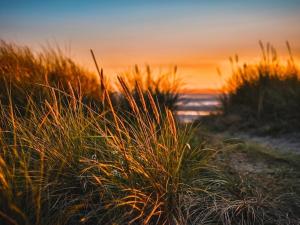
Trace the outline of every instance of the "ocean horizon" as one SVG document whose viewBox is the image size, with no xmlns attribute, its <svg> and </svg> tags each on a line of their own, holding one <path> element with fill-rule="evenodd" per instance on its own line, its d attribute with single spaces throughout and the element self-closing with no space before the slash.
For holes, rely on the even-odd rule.
<svg viewBox="0 0 300 225">
<path fill-rule="evenodd" d="M 213 93 L 215 94 L 208 93 L 210 94 L 203 93 L 199 94 L 200 93 L 195 93 L 191 94 L 179 94 L 179 99 L 177 104 L 175 105 L 177 106 L 176 115 L 179 121 L 185 123 L 189 123 L 194 121 L 203 116 L 205 116 L 209 115 L 218 111 L 218 107 L 220 106 L 220 103 L 218 99 L 220 95 L 220 94 Z"/>
</svg>

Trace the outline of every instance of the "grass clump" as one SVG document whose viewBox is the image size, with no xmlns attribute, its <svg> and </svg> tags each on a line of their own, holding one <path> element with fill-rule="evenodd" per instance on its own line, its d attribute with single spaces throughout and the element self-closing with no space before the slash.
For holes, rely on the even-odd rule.
<svg viewBox="0 0 300 225">
<path fill-rule="evenodd" d="M 0 143 L 1 147 L 0 160 L 1 181 L 0 195 L 1 199 L 0 208 L 0 219 L 6 223 L 17 224 L 90 224 L 113 223 L 122 224 L 126 223 L 139 224 L 182 224 L 189 220 L 188 208 L 190 195 L 196 194 L 200 188 L 207 189 L 207 186 L 198 186 L 207 176 L 207 160 L 211 152 L 200 148 L 191 148 L 189 144 L 190 134 L 189 130 L 178 130 L 172 112 L 168 110 L 164 120 L 159 112 L 155 121 L 148 112 L 138 108 L 130 92 L 126 97 L 131 104 L 135 119 L 129 121 L 124 117 L 116 114 L 113 107 L 109 110 L 113 115 L 113 120 L 107 120 L 107 112 L 99 114 L 87 107 L 83 114 L 83 108 L 87 106 L 78 101 L 71 107 L 61 107 L 56 101 L 52 104 L 45 102 L 42 107 L 37 107 L 33 102 L 28 105 L 30 117 L 25 118 L 16 116 L 12 107 L 1 106 L 1 136 Z M 124 87 L 126 93 L 126 83 L 120 79 Z M 158 111 L 154 103 L 152 111 Z M 60 99 L 57 95 L 53 99 Z"/>
<path fill-rule="evenodd" d="M 0 99 L 3 104 L 8 105 L 9 103 L 9 99 L 13 100 L 14 106 L 23 111 L 27 104 L 29 99 L 37 103 L 38 105 L 51 96 L 49 86 L 62 90 L 71 95 L 76 94 L 83 97 L 83 102 L 88 103 L 90 99 L 97 100 L 101 92 L 96 76 L 78 65 L 71 59 L 63 55 L 60 49 L 45 48 L 43 52 L 34 54 L 28 47 L 22 47 L 2 41 L 0 43 Z"/>
<path fill-rule="evenodd" d="M 150 107 L 154 104 L 149 100 L 148 96 L 151 95 L 155 103 L 158 107 L 158 109 L 162 114 L 166 115 L 166 108 L 173 112 L 177 109 L 176 104 L 178 102 L 179 94 L 179 90 L 181 86 L 181 81 L 177 77 L 177 68 L 176 66 L 169 71 L 163 73 L 155 74 L 148 65 L 142 71 L 136 64 L 132 72 L 128 72 L 121 75 L 122 79 L 126 81 L 128 87 L 128 91 L 132 93 L 132 97 L 140 108 L 145 108 Z M 119 111 L 131 111 L 130 103 L 126 99 L 124 95 L 121 95 L 120 98 Z M 146 102 L 141 102 L 141 95 L 145 101 Z M 152 117 L 156 116 L 152 112 Z"/>
<path fill-rule="evenodd" d="M 299 130 L 300 126 L 299 122 L 300 118 L 299 110 L 300 104 L 300 80 L 299 71 L 296 66 L 288 42 L 287 44 L 290 56 L 286 63 L 279 60 L 275 49 L 269 44 L 265 47 L 261 42 L 260 44 L 262 51 L 262 58 L 260 62 L 256 64 L 245 64 L 241 66 L 238 61 L 238 57 L 231 59 L 233 67 L 233 75 L 229 80 L 225 89 L 227 93 L 223 95 L 221 100 L 222 106 L 222 111 L 224 115 L 238 115 L 237 124 L 243 124 L 240 126 L 246 128 L 261 127 L 265 127 L 267 132 L 275 132 Z"/>
</svg>

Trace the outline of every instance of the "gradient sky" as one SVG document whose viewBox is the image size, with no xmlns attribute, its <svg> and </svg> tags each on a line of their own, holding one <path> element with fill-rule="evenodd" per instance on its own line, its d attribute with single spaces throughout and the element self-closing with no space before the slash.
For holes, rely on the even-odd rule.
<svg viewBox="0 0 300 225">
<path fill-rule="evenodd" d="M 180 74 L 188 88 L 194 89 L 213 88 L 218 88 L 230 73 L 228 57 L 238 53 L 242 60 L 253 61 L 260 55 L 258 41 L 271 42 L 278 50 L 281 55 L 285 56 L 285 41 L 288 40 L 292 46 L 294 54 L 299 60 L 300 52 L 300 0 L 270 1 L 255 0 L 235 1 L 216 0 L 204 1 L 175 1 L 168 1 L 164 0 L 156 1 L 124 1 L 118 0 L 110 1 L 68 0 L 62 1 L 0 0 L 0 38 L 4 40 L 27 45 L 37 50 L 44 44 L 57 44 L 81 64 L 93 69 L 92 61 L 89 52 L 90 48 L 94 49 L 101 64 L 109 76 L 129 69 L 135 64 L 142 66 L 147 63 L 156 68 L 167 68 L 172 65 L 178 65 Z M 221 79 L 216 70 L 218 66 L 222 72 Z"/>
</svg>

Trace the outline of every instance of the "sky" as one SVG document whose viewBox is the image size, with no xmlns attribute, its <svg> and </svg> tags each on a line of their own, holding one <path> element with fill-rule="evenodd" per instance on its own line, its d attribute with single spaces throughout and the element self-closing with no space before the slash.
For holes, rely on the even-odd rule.
<svg viewBox="0 0 300 225">
<path fill-rule="evenodd" d="M 171 1 L 163 0 L 142 1 L 130 0 L 99 1 L 93 0 L 38 1 L 28 0 L 0 0 L 0 39 L 22 45 L 27 45 L 37 51 L 46 45 L 59 45 L 66 53 L 80 64 L 94 71 L 93 62 L 88 49 L 93 49 L 97 56 L 99 63 L 104 69 L 108 77 L 130 70 L 136 64 L 142 67 L 146 64 L 157 70 L 166 70 L 174 65 L 178 65 L 178 74 L 185 84 L 186 89 L 216 89 L 221 87 L 230 74 L 230 68 L 229 57 L 238 54 L 240 59 L 248 62 L 257 60 L 260 55 L 258 41 L 269 42 L 277 49 L 280 55 L 285 56 L 287 52 L 285 46 L 286 41 L 290 42 L 295 57 L 299 60 L 300 52 L 300 0 L 266 0 L 239 1 L 213 0 L 208 1 L 194 0 Z M 217 68 L 221 70 L 221 75 L 217 72 Z"/>
</svg>

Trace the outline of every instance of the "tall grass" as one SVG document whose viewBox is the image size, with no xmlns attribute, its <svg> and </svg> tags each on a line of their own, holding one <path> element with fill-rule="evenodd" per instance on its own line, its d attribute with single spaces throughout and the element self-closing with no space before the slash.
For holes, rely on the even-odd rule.
<svg viewBox="0 0 300 225">
<path fill-rule="evenodd" d="M 13 99 L 14 107 L 18 107 L 19 113 L 26 113 L 27 100 L 29 99 L 39 104 L 46 100 L 50 101 L 51 91 L 48 87 L 53 87 L 66 93 L 69 95 L 62 95 L 60 100 L 66 104 L 68 104 L 67 96 L 73 96 L 80 97 L 82 102 L 97 110 L 103 106 L 105 90 L 108 91 L 117 112 L 130 111 L 129 103 L 124 96 L 122 92 L 122 88 L 117 80 L 116 85 L 109 85 L 114 82 L 107 80 L 102 69 L 97 64 L 97 70 L 99 76 L 91 72 L 80 66 L 71 59 L 65 56 L 59 48 L 55 49 L 49 47 L 38 53 L 34 53 L 27 47 L 21 47 L 1 40 L 0 45 L 0 101 L 4 104 L 9 105 L 9 98 Z M 164 111 L 165 106 L 171 110 L 175 110 L 175 106 L 178 99 L 178 91 L 180 84 L 176 76 L 176 67 L 170 72 L 157 74 L 153 74 L 149 65 L 144 73 L 136 65 L 134 72 L 128 72 L 123 74 L 122 79 L 126 80 L 128 87 L 139 107 L 142 107 L 138 92 L 142 92 L 143 96 L 147 96 L 149 91 L 160 110 Z M 93 51 L 92 53 L 93 59 L 96 60 Z M 112 88 L 117 85 L 117 89 Z"/>
<path fill-rule="evenodd" d="M 299 112 L 300 106 L 300 78 L 299 71 L 295 64 L 288 42 L 287 47 L 290 57 L 286 62 L 282 62 L 277 56 L 276 50 L 268 43 L 265 47 L 260 41 L 260 45 L 262 52 L 262 56 L 261 61 L 256 64 L 246 64 L 240 65 L 237 55 L 234 60 L 231 58 L 233 73 L 227 84 L 225 89 L 227 93 L 222 97 L 222 108 L 224 114 L 233 114 L 240 115 L 244 121 L 249 121 L 250 124 L 254 124 L 271 123 L 278 128 L 282 127 L 288 130 L 299 130 L 300 126 L 300 116 Z"/>
<path fill-rule="evenodd" d="M 160 110 L 164 111 L 164 107 L 166 107 L 172 111 L 176 110 L 176 104 L 178 100 L 181 84 L 181 80 L 177 76 L 177 66 L 173 67 L 171 70 L 164 73 L 155 74 L 148 65 L 142 70 L 136 65 L 133 72 L 125 73 L 120 76 L 127 82 L 130 92 L 132 92 L 133 97 L 139 105 L 143 105 L 140 101 L 140 95 L 139 93 L 143 92 L 144 97 L 148 95 L 148 93 L 142 90 L 147 90 L 153 97 L 153 98 L 158 105 Z M 128 102 L 127 104 L 123 104 L 123 107 L 128 110 L 130 109 Z M 150 105 L 150 102 L 146 102 L 146 105 Z"/>
<path fill-rule="evenodd" d="M 47 86 L 58 88 L 70 94 L 76 94 L 89 99 L 99 99 L 99 95 L 101 92 L 95 75 L 78 65 L 72 60 L 64 55 L 60 49 L 45 48 L 43 52 L 34 54 L 28 47 L 22 47 L 2 41 L 0 43 L 0 99 L 3 104 L 8 104 L 7 100 L 11 97 L 14 101 L 14 105 L 19 106 L 19 109 L 26 107 L 29 95 L 36 103 L 42 102 L 41 103 L 51 95 Z"/>
<path fill-rule="evenodd" d="M 29 117 L 16 117 L 13 107 L 1 105 L 0 176 L 0 217 L 3 222 L 14 224 L 94 224 L 111 223 L 124 224 L 130 223 L 139 224 L 184 224 L 190 219 L 188 210 L 191 195 L 195 195 L 200 189 L 207 190 L 208 186 L 200 185 L 207 177 L 207 158 L 213 152 L 199 148 L 191 148 L 189 144 L 190 131 L 185 129 L 179 131 L 171 111 L 167 110 L 166 119 L 163 121 L 155 103 L 151 106 L 156 116 L 155 120 L 151 117 L 147 108 L 140 109 L 136 107 L 136 103 L 131 94 L 127 92 L 125 82 L 120 79 L 135 116 L 134 122 L 116 114 L 112 105 L 109 110 L 113 115 L 114 120 L 107 120 L 107 111 L 99 114 L 75 99 L 73 106 L 65 107 L 61 106 L 58 101 L 60 93 L 53 92 L 53 103 L 46 101 L 39 107 L 29 101 L 28 110 Z M 153 101 L 152 97 L 149 93 L 148 100 Z M 109 95 L 105 95 L 110 102 Z M 145 100 L 141 95 L 141 102 Z"/>
</svg>

